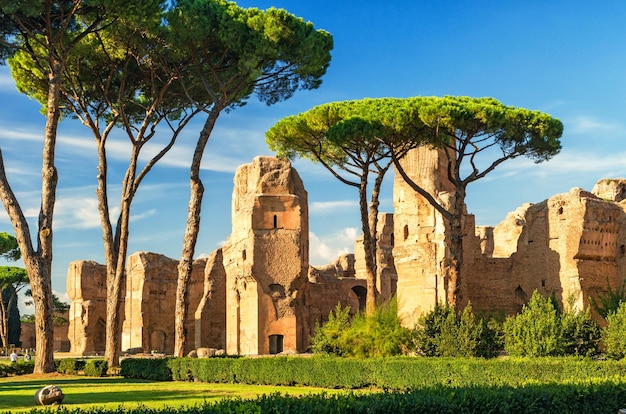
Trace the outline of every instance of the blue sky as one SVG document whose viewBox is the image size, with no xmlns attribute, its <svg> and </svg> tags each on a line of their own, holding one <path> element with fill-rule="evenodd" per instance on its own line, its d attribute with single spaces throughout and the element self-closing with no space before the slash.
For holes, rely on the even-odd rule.
<svg viewBox="0 0 626 414">
<path fill-rule="evenodd" d="M 625 116 L 626 80 L 626 2 L 609 0 L 599 3 L 576 1 L 321 1 L 317 0 L 265 1 L 238 1 L 239 6 L 265 8 L 273 6 L 284 8 L 334 35 L 333 60 L 319 90 L 299 92 L 290 100 L 268 107 L 253 100 L 246 106 L 221 117 L 209 143 L 203 167 L 203 178 L 206 188 L 197 256 L 212 252 L 229 236 L 232 181 L 235 168 L 259 155 L 271 155 L 263 135 L 277 120 L 327 102 L 372 97 L 393 97 L 459 95 L 495 98 L 508 105 L 544 111 L 564 122 L 563 149 L 552 161 L 537 165 L 523 158 L 505 163 L 484 179 L 468 187 L 467 209 L 476 215 L 477 225 L 495 225 L 522 203 L 540 201 L 576 186 L 590 190 L 600 178 L 626 176 L 626 123 Z M 96 164 L 95 145 L 89 131 L 76 121 L 64 120 L 60 126 L 57 164 L 60 176 L 55 214 L 53 289 L 64 299 L 67 267 L 72 260 L 89 259 L 103 263 L 102 240 L 95 194 Z M 132 209 L 130 253 L 141 250 L 156 252 L 175 258 L 180 255 L 189 193 L 187 167 L 200 126 L 200 120 L 187 128 L 185 139 L 152 171 L 140 189 Z M 11 183 L 34 227 L 40 202 L 41 140 L 44 122 L 37 103 L 18 93 L 6 67 L 0 67 L 0 144 Z M 360 232 L 356 189 L 344 186 L 319 167 L 305 161 L 294 162 L 309 193 L 312 265 L 328 264 L 340 253 L 353 251 L 353 240 Z M 119 177 L 126 167 L 125 144 L 121 139 L 109 153 L 115 157 L 111 164 L 111 206 L 119 205 Z M 381 211 L 392 211 L 391 175 L 382 195 Z M 0 231 L 14 232 L 5 213 L 0 211 Z"/>
</svg>

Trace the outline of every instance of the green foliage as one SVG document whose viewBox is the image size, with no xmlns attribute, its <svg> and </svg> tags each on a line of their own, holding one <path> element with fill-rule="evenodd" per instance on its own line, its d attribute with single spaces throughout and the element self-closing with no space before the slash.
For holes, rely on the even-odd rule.
<svg viewBox="0 0 626 414">
<path fill-rule="evenodd" d="M 338 356 L 349 356 L 365 358 L 399 355 L 406 351 L 410 340 L 410 331 L 402 327 L 397 315 L 397 303 L 394 297 L 389 303 L 379 305 L 371 316 L 359 313 L 350 320 L 349 307 L 342 308 L 340 303 L 329 315 L 329 320 L 321 326 L 317 323 L 315 334 L 311 340 L 311 348 L 314 353 L 320 353 Z"/>
<path fill-rule="evenodd" d="M 505 349 L 510 355 L 535 357 L 540 356 L 570 355 L 579 356 L 593 356 L 599 354 L 599 344 L 602 332 L 598 324 L 591 317 L 590 310 L 561 312 L 554 297 L 544 298 L 538 291 L 534 291 L 529 303 L 524 306 L 522 311 L 519 315 L 508 317 L 504 323 L 505 343 Z"/>
<path fill-rule="evenodd" d="M 10 261 L 15 261 L 20 259 L 21 255 L 16 238 L 8 233 L 4 232 L 0 232 L 0 258 Z"/>
<path fill-rule="evenodd" d="M 346 333 L 350 325 L 350 307 L 342 308 L 339 302 L 334 311 L 330 312 L 328 321 L 320 326 L 319 321 L 316 322 L 315 333 L 311 339 L 311 348 L 314 353 L 321 353 L 339 356 L 343 355 L 346 351 Z"/>
<path fill-rule="evenodd" d="M 102 377 L 106 375 L 108 370 L 108 364 L 106 360 L 100 359 L 90 359 L 86 361 L 84 368 L 84 375 L 94 377 Z"/>
<path fill-rule="evenodd" d="M 616 311 L 611 313 L 606 317 L 607 325 L 603 331 L 603 342 L 607 356 L 614 359 L 621 359 L 626 357 L 626 302 L 622 302 L 619 306 Z"/>
<path fill-rule="evenodd" d="M 0 377 L 5 377 L 10 376 L 21 375 L 32 374 L 34 370 L 34 361 L 26 361 L 18 360 L 18 362 L 14 364 L 8 364 L 0 363 Z"/>
<path fill-rule="evenodd" d="M 169 360 L 164 358 L 152 358 L 148 359 L 134 358 L 125 358 L 120 363 L 120 375 L 127 378 L 142 379 L 154 381 L 167 381 L 172 380 L 172 372 L 168 365 Z"/>
<path fill-rule="evenodd" d="M 59 360 L 55 362 L 57 372 L 64 374 L 68 374 L 75 375 L 80 371 L 84 371 L 86 363 L 84 359 L 65 358 Z"/>
<path fill-rule="evenodd" d="M 521 313 L 507 318 L 503 327 L 505 336 L 504 347 L 507 353 L 516 356 L 529 356 L 533 357 L 557 355 L 561 354 L 560 344 L 561 330 L 560 318 L 551 300 L 543 296 L 535 289 L 528 304 L 524 305 Z"/>
<path fill-rule="evenodd" d="M 419 353 L 426 356 L 442 356 L 447 357 L 458 356 L 467 357 L 471 356 L 478 357 L 495 357 L 502 347 L 497 325 L 495 321 L 476 316 L 470 303 L 458 316 L 448 304 L 437 304 L 431 311 L 421 316 L 413 333 L 414 343 Z"/>
<path fill-rule="evenodd" d="M 600 351 L 599 345 L 602 334 L 602 330 L 596 321 L 592 319 L 589 308 L 584 311 L 573 311 L 567 312 L 561 315 L 561 346 L 562 354 L 567 355 L 590 357 L 597 355 Z"/>
<path fill-rule="evenodd" d="M 440 356 L 439 347 L 440 340 L 444 326 L 450 317 L 455 318 L 454 310 L 447 304 L 436 303 L 434 308 L 429 312 L 422 314 L 419 319 L 416 327 L 413 333 L 415 345 L 420 354 L 427 356 Z"/>
<path fill-rule="evenodd" d="M 597 299 L 590 295 L 590 302 L 595 311 L 606 320 L 608 315 L 616 311 L 623 302 L 626 302 L 626 280 L 622 282 L 614 291 L 607 277 L 607 292 L 603 293 L 599 292 L 597 295 Z"/>
<path fill-rule="evenodd" d="M 3 347 L 12 344 L 17 346 L 21 346 L 20 336 L 21 338 L 21 329 L 20 314 L 18 306 L 15 303 L 15 296 L 16 294 L 14 286 L 7 286 L 6 288 L 0 291 L 1 293 L 0 300 L 4 301 L 5 306 L 12 302 L 12 306 L 8 310 L 8 343 L 3 345 L 0 339 L 0 343 Z"/>
</svg>

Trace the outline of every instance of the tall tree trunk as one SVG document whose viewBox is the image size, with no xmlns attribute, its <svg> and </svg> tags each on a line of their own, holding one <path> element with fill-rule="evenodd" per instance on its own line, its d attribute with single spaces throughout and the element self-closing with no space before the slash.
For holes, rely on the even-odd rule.
<svg viewBox="0 0 626 414">
<path fill-rule="evenodd" d="M 450 256 L 447 269 L 448 273 L 448 281 L 447 300 L 450 305 L 458 311 L 465 305 L 463 292 L 464 282 L 462 278 L 463 250 L 463 223 L 462 223 L 464 208 L 465 193 L 463 189 L 456 188 L 454 203 L 454 209 L 449 221 L 450 227 Z"/>
<path fill-rule="evenodd" d="M 366 306 L 366 314 L 371 315 L 375 312 L 377 296 L 376 277 L 375 248 L 375 231 L 372 237 L 372 230 L 370 226 L 370 216 L 367 199 L 367 171 L 361 177 L 359 189 L 359 200 L 363 237 L 363 244 L 366 269 L 366 283 L 367 287 Z"/>
<path fill-rule="evenodd" d="M 183 357 L 187 340 L 187 323 L 189 311 L 189 281 L 192 273 L 193 261 L 200 225 L 202 200 L 204 192 L 204 187 L 200 178 L 200 171 L 201 163 L 205 149 L 215 124 L 221 111 L 219 107 L 215 107 L 210 113 L 200 133 L 194 153 L 190 171 L 190 198 L 188 206 L 188 215 L 181 256 L 178 267 L 178 275 L 175 310 L 175 345 L 174 356 Z"/>
<path fill-rule="evenodd" d="M 42 183 L 41 204 L 38 224 L 37 251 L 33 246 L 29 227 L 19 203 L 8 182 L 0 151 L 0 196 L 12 223 L 28 275 L 35 309 L 35 331 L 36 347 L 34 373 L 46 373 L 54 371 L 53 338 L 53 320 L 51 274 L 52 256 L 52 223 L 58 178 L 55 164 L 54 166 L 56 138 L 60 113 L 59 108 L 61 81 L 62 60 L 50 55 L 50 72 L 48 76 L 48 92 L 42 156 Z"/>
<path fill-rule="evenodd" d="M 126 258 L 128 249 L 130 210 L 136 190 L 135 178 L 137 169 L 137 162 L 141 146 L 135 145 L 132 150 L 130 162 L 123 182 L 119 217 L 117 222 L 113 244 L 116 250 L 109 252 L 113 257 L 112 263 L 107 263 L 107 317 L 106 324 L 105 357 L 110 367 L 118 367 L 121 348 L 122 306 L 125 291 L 126 275 Z"/>
<path fill-rule="evenodd" d="M 0 341 L 2 341 L 2 346 L 7 348 L 8 344 L 8 328 L 9 310 L 7 306 L 4 301 L 4 289 L 0 289 Z"/>
</svg>

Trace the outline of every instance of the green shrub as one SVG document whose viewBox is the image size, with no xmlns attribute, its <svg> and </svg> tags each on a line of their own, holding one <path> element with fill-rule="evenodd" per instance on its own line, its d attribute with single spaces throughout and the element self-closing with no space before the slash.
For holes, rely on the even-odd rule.
<svg viewBox="0 0 626 414">
<path fill-rule="evenodd" d="M 350 325 L 350 307 L 342 308 L 339 302 L 334 311 L 330 312 L 328 321 L 321 325 L 316 321 L 315 333 L 311 340 L 311 348 L 313 353 L 321 353 L 340 356 L 344 354 L 346 346 L 345 342 L 346 338 L 346 333 Z"/>
<path fill-rule="evenodd" d="M 454 311 L 448 304 L 437 304 L 433 310 L 425 314 L 419 319 L 418 324 L 414 332 L 414 342 L 418 352 L 426 356 L 461 357 L 492 357 L 497 355 L 502 346 L 496 323 L 489 321 L 482 317 L 477 317 L 474 313 L 470 302 L 458 317 Z"/>
<path fill-rule="evenodd" d="M 511 316 L 506 319 L 503 327 L 505 336 L 504 347 L 507 353 L 516 356 L 551 356 L 563 353 L 560 347 L 561 337 L 561 327 L 560 318 L 552 300 L 543 297 L 535 289 L 528 304 L 524 305 L 521 313 L 516 316 Z"/>
<path fill-rule="evenodd" d="M 567 312 L 561 315 L 561 348 L 562 354 L 567 355 L 590 357 L 599 354 L 599 345 L 602 334 L 602 330 L 596 321 L 592 319 L 589 308 L 584 311 L 575 311 Z"/>
<path fill-rule="evenodd" d="M 106 360 L 94 359 L 89 359 L 86 363 L 84 367 L 84 375 L 92 377 L 102 377 L 106 375 L 108 370 L 108 364 Z"/>
<path fill-rule="evenodd" d="M 605 351 L 608 357 L 614 359 L 623 359 L 626 355 L 626 302 L 622 302 L 619 306 L 616 311 L 607 315 L 607 325 L 603 331 L 603 342 L 605 347 Z"/>
<path fill-rule="evenodd" d="M 408 349 L 410 342 L 410 331 L 401 326 L 397 313 L 397 303 L 395 297 L 387 303 L 378 306 L 373 315 L 368 316 L 363 313 L 359 313 L 350 319 L 349 307 L 342 308 L 340 304 L 329 315 L 329 320 L 321 326 L 317 323 L 315 333 L 311 340 L 311 350 L 316 353 L 339 356 L 374 357 L 400 355 Z"/>
<path fill-rule="evenodd" d="M 75 375 L 80 371 L 84 370 L 85 366 L 85 360 L 72 358 L 65 358 L 59 360 L 56 368 L 57 372 L 64 374 L 68 374 Z"/>
<path fill-rule="evenodd" d="M 449 323 L 446 323 L 447 320 L 455 317 L 453 309 L 447 304 L 437 303 L 431 311 L 421 315 L 413 334 L 415 346 L 420 353 L 426 356 L 440 356 L 439 346 L 442 332 Z"/>
</svg>

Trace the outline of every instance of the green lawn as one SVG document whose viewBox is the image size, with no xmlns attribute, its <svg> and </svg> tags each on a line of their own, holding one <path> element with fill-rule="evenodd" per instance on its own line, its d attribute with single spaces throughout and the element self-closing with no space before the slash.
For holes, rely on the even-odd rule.
<svg viewBox="0 0 626 414">
<path fill-rule="evenodd" d="M 214 384 L 195 382 L 154 382 L 125 379 L 121 377 L 110 377 L 100 378 L 54 374 L 44 379 L 30 375 L 0 378 L 0 411 L 10 410 L 12 412 L 29 411 L 35 407 L 34 396 L 36 391 L 46 385 L 54 384 L 60 387 L 66 395 L 63 404 L 67 409 L 109 408 L 145 406 L 150 408 L 191 406 L 229 397 L 254 398 L 258 395 L 276 393 L 295 395 L 326 392 L 327 393 L 337 393 L 342 391 L 307 387 L 291 387 L 232 384 Z"/>
</svg>

